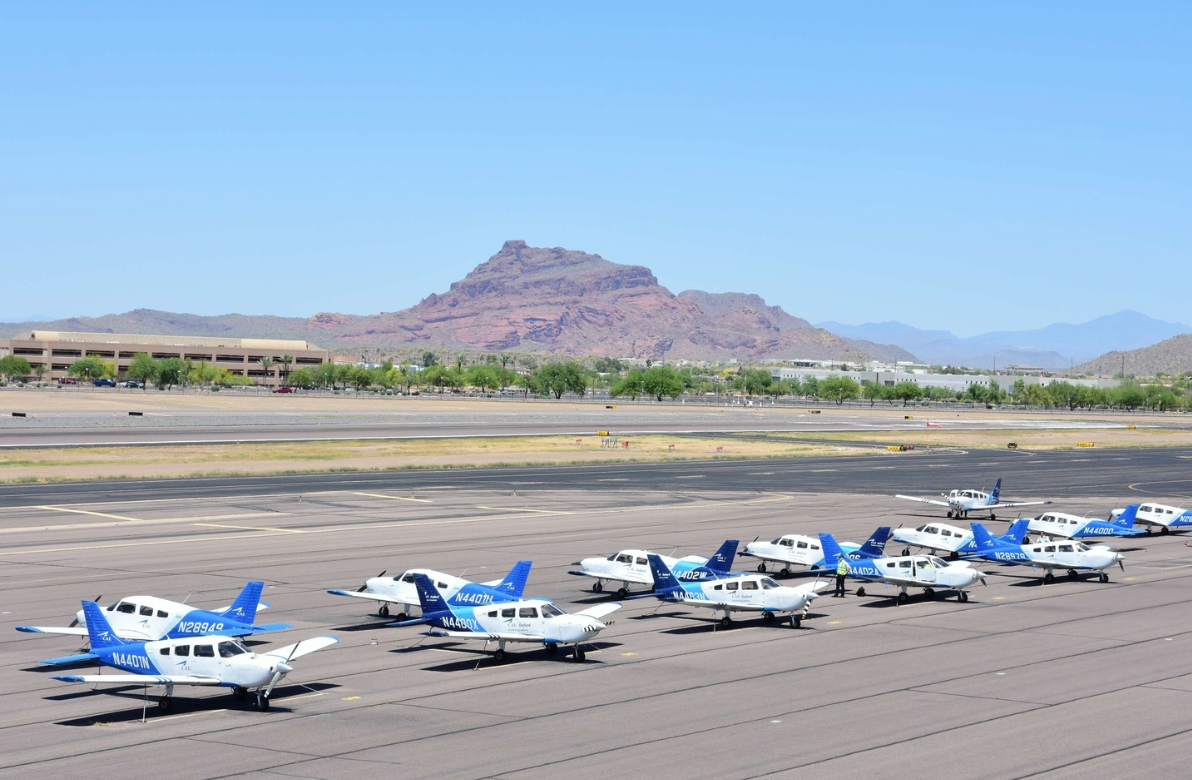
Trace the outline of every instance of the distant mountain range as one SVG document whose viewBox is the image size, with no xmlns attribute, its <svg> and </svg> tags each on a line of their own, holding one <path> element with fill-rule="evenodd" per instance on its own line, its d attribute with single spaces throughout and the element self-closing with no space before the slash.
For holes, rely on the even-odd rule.
<svg viewBox="0 0 1192 780">
<path fill-rule="evenodd" d="M 909 360 L 915 357 L 902 348 L 842 337 L 813 326 L 752 294 L 689 291 L 676 295 L 661 285 L 647 267 L 615 264 L 597 255 L 557 248 L 534 248 L 521 241 L 511 241 L 442 294 L 432 294 L 407 310 L 366 315 L 319 313 L 307 319 L 233 314 L 217 316 L 181 314 L 142 309 L 103 317 L 2 324 L 0 336 L 36 329 L 93 332 L 288 338 L 303 339 L 351 356 L 366 348 L 467 349 L 626 357 L 710 360 L 777 358 L 803 358 L 857 362 L 872 357 L 884 360 Z"/>
<path fill-rule="evenodd" d="M 1077 367 L 1076 370 L 1085 373 L 1113 375 L 1124 371 L 1125 375 L 1152 376 L 1161 373 L 1171 375 L 1188 372 L 1192 372 L 1192 334 L 1181 334 L 1156 344 L 1129 351 L 1111 351 Z"/>
<path fill-rule="evenodd" d="M 991 332 L 965 338 L 958 337 L 948 331 L 919 329 L 899 322 L 871 323 L 855 326 L 834 322 L 820 322 L 817 326 L 846 337 L 896 344 L 912 352 L 925 362 L 936 364 L 962 365 L 980 368 L 1003 368 L 1013 365 L 1028 365 L 1055 370 L 1066 370 L 1075 364 L 1082 364 L 1108 351 L 1134 350 L 1192 331 L 1192 327 L 1156 319 L 1132 310 L 1125 310 L 1078 324 L 1058 323 L 1034 330 Z"/>
</svg>

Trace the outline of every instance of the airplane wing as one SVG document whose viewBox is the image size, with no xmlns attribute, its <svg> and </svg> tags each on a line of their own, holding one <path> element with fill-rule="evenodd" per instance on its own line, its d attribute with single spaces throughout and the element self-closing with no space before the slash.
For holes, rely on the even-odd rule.
<svg viewBox="0 0 1192 780">
<path fill-rule="evenodd" d="M 999 501 L 995 506 L 998 508 L 1007 508 L 1024 506 L 1044 505 L 1054 503 L 1048 499 L 1044 501 Z"/>
<path fill-rule="evenodd" d="M 173 675 L 101 674 L 96 675 L 69 675 L 53 676 L 52 679 L 64 682 L 78 683 L 139 685 L 150 685 L 161 686 L 169 684 L 180 685 L 221 685 L 221 679 L 214 677 L 190 675 L 181 676 Z"/>
<path fill-rule="evenodd" d="M 896 494 L 894 497 L 901 499 L 910 500 L 933 505 L 942 506 L 951 506 L 947 501 L 943 501 L 936 499 L 932 499 Z"/>
<path fill-rule="evenodd" d="M 531 642 L 538 643 L 546 641 L 544 635 L 535 635 L 508 633 L 483 633 L 460 631 L 455 631 L 433 628 L 425 633 L 432 636 L 471 640 L 522 642 Z"/>
<path fill-rule="evenodd" d="M 393 604 L 399 604 L 405 606 L 417 606 L 415 604 L 392 597 L 368 592 L 364 592 L 350 591 L 338 589 L 327 590 L 329 594 L 363 599 Z"/>
<path fill-rule="evenodd" d="M 622 605 L 618 603 L 606 603 L 593 606 L 573 614 L 590 617 L 599 620 L 608 615 L 622 608 Z"/>
<path fill-rule="evenodd" d="M 16 630 L 21 632 L 51 634 L 61 634 L 79 636 L 88 636 L 88 632 L 86 628 L 82 626 L 68 627 L 49 627 L 27 626 L 17 626 Z"/>
<path fill-rule="evenodd" d="M 284 661 L 295 659 L 322 649 L 338 642 L 338 638 L 331 636 L 323 636 L 304 640 L 294 644 L 272 650 L 261 654 L 282 659 Z"/>
<path fill-rule="evenodd" d="M 572 570 L 567 574 L 578 576 L 584 576 L 596 579 L 611 581 L 617 581 L 645 585 L 653 585 L 653 579 L 648 576 L 629 573 L 614 575 L 588 572 L 581 570 Z"/>
</svg>

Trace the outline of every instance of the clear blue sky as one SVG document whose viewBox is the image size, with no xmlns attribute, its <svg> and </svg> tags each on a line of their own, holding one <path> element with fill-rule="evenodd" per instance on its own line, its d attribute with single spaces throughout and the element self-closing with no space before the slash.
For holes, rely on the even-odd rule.
<svg viewBox="0 0 1192 780">
<path fill-rule="evenodd" d="M 393 311 L 444 289 L 512 238 L 594 252 L 616 262 L 647 265 L 670 290 L 752 291 L 810 321 L 898 320 L 966 335 L 992 329 L 1023 329 L 1135 308 L 1167 320 L 1188 321 L 1192 164 L 1192 5 L 1185 3 L 1008 2 L 990 3 L 509 4 L 317 3 L 45 3 L 14 0 L 0 5 L 0 263 L 7 283 L 0 316 L 104 314 L 142 307 L 211 314 Z"/>
</svg>

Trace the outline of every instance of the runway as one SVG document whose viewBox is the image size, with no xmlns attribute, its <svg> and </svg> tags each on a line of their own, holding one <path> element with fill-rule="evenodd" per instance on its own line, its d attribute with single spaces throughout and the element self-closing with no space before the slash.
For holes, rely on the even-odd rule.
<svg viewBox="0 0 1192 780">
<path fill-rule="evenodd" d="M 827 530 L 857 542 L 877 524 L 920 524 L 943 514 L 884 495 L 886 487 L 944 489 L 1003 475 L 1007 492 L 1061 498 L 1064 512 L 1099 511 L 1144 496 L 1139 480 L 1181 486 L 1190 452 L 1162 450 L 1048 454 L 978 453 L 906 457 L 703 463 L 483 471 L 407 472 L 296 478 L 98 484 L 5 487 L 0 515 L 0 778 L 100 776 L 382 778 L 751 778 L 872 773 L 903 766 L 957 778 L 1179 777 L 1192 754 L 1181 710 L 1192 702 L 1192 676 L 1187 669 L 1191 551 L 1179 535 L 1147 537 L 1121 544 L 1128 562 L 1105 586 L 1089 579 L 1043 586 L 1032 571 L 980 564 L 994 576 L 965 603 L 917 595 L 899 608 L 880 585 L 864 598 L 818 599 L 803 629 L 767 626 L 745 616 L 723 632 L 702 612 L 645 599 L 628 601 L 580 664 L 527 645 L 501 666 L 481 655 L 479 645 L 424 638 L 414 628 L 385 628 L 364 603 L 328 595 L 326 588 L 355 587 L 367 577 L 420 565 L 481 580 L 498 578 L 518 557 L 534 559 L 528 593 L 554 597 L 567 610 L 606 600 L 566 573 L 579 558 L 627 547 L 708 554 L 724 539 Z M 227 603 L 250 577 L 266 581 L 267 620 L 293 623 L 294 630 L 258 637 L 265 647 L 330 632 L 342 640 L 335 648 L 300 659 L 266 714 L 242 707 L 217 690 L 178 690 L 174 713 L 142 722 L 141 688 L 92 690 L 53 682 L 35 660 L 75 650 L 76 640 L 16 633 L 15 624 L 65 625 L 83 598 L 153 594 L 205 607 Z"/>
</svg>

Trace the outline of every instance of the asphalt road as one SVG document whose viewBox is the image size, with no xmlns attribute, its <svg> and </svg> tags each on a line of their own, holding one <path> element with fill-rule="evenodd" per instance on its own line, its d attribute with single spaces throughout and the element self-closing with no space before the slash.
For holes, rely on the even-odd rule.
<svg viewBox="0 0 1192 780">
<path fill-rule="evenodd" d="M 874 456 L 722 461 L 470 469 L 382 471 L 239 477 L 0 485 L 0 507 L 45 504 L 74 504 L 102 500 L 192 499 L 300 494 L 320 490 L 377 490 L 416 491 L 458 488 L 511 490 L 542 489 L 594 492 L 661 489 L 740 490 L 780 492 L 824 492 L 879 495 L 898 493 L 933 495 L 955 488 L 991 488 L 996 478 L 1003 477 L 1003 497 L 1069 498 L 1125 495 L 1174 502 L 1192 495 L 1192 448 L 1043 451 L 958 450 L 942 449 Z"/>
<path fill-rule="evenodd" d="M 415 628 L 386 628 L 363 603 L 326 594 L 329 587 L 352 587 L 381 570 L 425 566 L 480 579 L 494 579 L 520 556 L 535 560 L 528 592 L 555 597 L 568 609 L 605 600 L 565 573 L 581 557 L 633 547 L 708 553 L 724 539 L 827 530 L 856 541 L 880 522 L 916 524 L 942 514 L 879 494 L 906 480 L 942 489 L 1000 469 L 1011 488 L 1033 493 L 1047 483 L 1069 512 L 1095 511 L 1137 496 L 1131 482 L 1175 473 L 1189 453 L 1131 453 L 1132 461 L 1074 461 L 992 454 L 845 460 L 374 475 L 299 486 L 284 480 L 183 481 L 174 492 L 157 483 L 37 486 L 22 504 L 7 487 L 0 530 L 0 780 L 31 777 L 308 778 L 708 778 L 831 777 L 898 773 L 955 778 L 1181 777 L 1192 755 L 1191 729 L 1180 715 L 1192 701 L 1192 675 L 1188 673 L 1190 551 L 1176 534 L 1123 544 L 1128 566 L 1105 585 L 1086 579 L 1043 586 L 1031 570 L 988 566 L 991 581 L 965 604 L 917 595 L 900 608 L 879 585 L 866 598 L 820 599 L 799 631 L 740 617 L 732 630 L 717 630 L 705 611 L 628 600 L 581 664 L 527 645 L 501 666 L 482 655 L 480 645 L 421 637 Z M 250 577 L 267 582 L 268 620 L 293 623 L 293 631 L 259 637 L 264 647 L 331 632 L 340 644 L 296 661 L 267 714 L 243 707 L 216 689 L 178 690 L 175 712 L 142 720 L 143 690 L 59 684 L 35 660 L 75 650 L 76 640 L 16 633 L 15 624 L 65 625 L 83 598 L 154 594 L 206 607 L 226 603 Z"/>
</svg>

